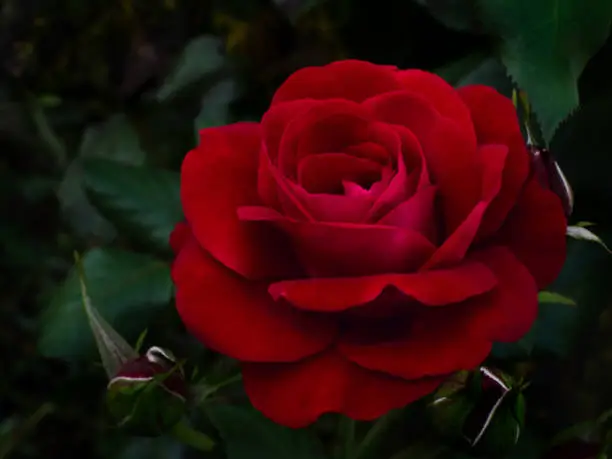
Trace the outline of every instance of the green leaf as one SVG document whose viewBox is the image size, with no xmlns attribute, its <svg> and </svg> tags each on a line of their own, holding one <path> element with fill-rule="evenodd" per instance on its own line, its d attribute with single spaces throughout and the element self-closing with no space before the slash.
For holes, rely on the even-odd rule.
<svg viewBox="0 0 612 459">
<path fill-rule="evenodd" d="M 138 357 L 138 353 L 125 340 L 104 318 L 93 305 L 87 289 L 85 275 L 81 260 L 75 251 L 76 266 L 81 295 L 82 303 L 102 361 L 103 366 L 109 379 L 114 378 L 125 363 Z"/>
<path fill-rule="evenodd" d="M 216 404 L 211 404 L 205 408 L 211 421 L 218 430 L 226 446 L 227 459 L 324 459 L 324 455 L 322 446 L 316 437 L 309 430 L 297 429 L 292 429 L 273 423 L 251 407 L 245 407 Z"/>
<path fill-rule="evenodd" d="M 476 51 L 441 67 L 435 70 L 434 72 L 441 77 L 451 85 L 456 85 L 458 81 L 459 81 L 478 67 L 482 65 L 485 60 L 487 60 L 487 55 L 480 51 Z"/>
<path fill-rule="evenodd" d="M 494 88 L 505 96 L 510 97 L 512 93 L 513 86 L 512 82 L 508 76 L 505 68 L 501 62 L 494 58 L 489 58 L 482 61 L 459 79 L 456 83 L 456 87 L 478 84 L 490 86 Z"/>
<path fill-rule="evenodd" d="M 108 241 L 112 240 L 116 233 L 112 225 L 100 215 L 90 203 L 83 188 L 83 161 L 88 158 L 100 158 L 111 159 L 122 163 L 138 165 L 143 163 L 146 155 L 141 147 L 138 135 L 124 115 L 120 114 L 112 116 L 107 122 L 88 127 L 82 138 L 78 156 L 72 162 L 67 169 L 58 190 L 58 197 L 63 213 L 78 234 L 84 236 L 94 235 Z"/>
<path fill-rule="evenodd" d="M 538 299 L 539 303 L 553 303 L 572 306 L 576 306 L 576 302 L 572 299 L 558 293 L 546 291 L 539 292 Z"/>
<path fill-rule="evenodd" d="M 549 143 L 558 126 L 579 104 L 577 81 L 588 61 L 605 42 L 608 36 L 612 19 L 612 3 L 608 0 L 592 0 L 586 9 L 582 0 L 540 0 L 535 2 L 531 0 L 481 0 L 479 4 L 482 21 L 492 33 L 500 38 L 500 56 L 510 74 L 519 86 L 527 92 L 542 128 L 544 139 Z"/>
<path fill-rule="evenodd" d="M 99 211 L 119 228 L 136 235 L 139 240 L 144 238 L 156 248 L 163 250 L 168 250 L 168 238 L 175 224 L 183 218 L 180 200 L 180 174 L 170 171 L 125 165 L 117 162 L 100 159 L 90 159 L 84 163 L 84 179 L 86 190 Z"/>
<path fill-rule="evenodd" d="M 610 179 L 610 172 L 612 168 L 612 139 L 609 118 L 612 111 L 612 90 L 605 94 L 601 94 L 578 109 L 567 120 L 561 124 L 552 141 L 550 148 L 574 190 L 577 204 L 573 215 L 576 221 L 584 220 L 594 221 L 599 225 L 606 225 L 610 223 L 609 203 L 612 199 L 612 183 Z"/>
<path fill-rule="evenodd" d="M 136 131 L 131 124 L 128 118 L 123 114 L 115 114 L 104 123 L 90 127 L 85 131 L 80 148 L 79 156 L 87 158 L 95 157 L 99 157 L 113 160 L 128 164 L 142 164 L 146 158 L 146 154 L 141 147 L 140 140 Z"/>
<path fill-rule="evenodd" d="M 86 253 L 83 259 L 83 267 L 87 275 L 87 284 L 89 296 L 101 315 L 123 336 L 130 340 L 136 337 L 148 324 L 150 318 L 168 305 L 172 295 L 172 284 L 169 267 L 166 263 L 150 256 L 115 249 L 95 248 Z M 44 356 L 77 360 L 90 358 L 96 355 L 96 346 L 82 305 L 78 273 L 74 269 L 62 285 L 58 288 L 49 306 L 43 313 L 40 320 L 39 350 Z"/>
<path fill-rule="evenodd" d="M 177 64 L 157 93 L 157 101 L 163 102 L 173 97 L 185 88 L 207 76 L 221 69 L 224 63 L 224 57 L 221 52 L 222 50 L 222 44 L 219 38 L 213 36 L 206 35 L 195 38 L 187 44 L 178 60 Z"/>
<path fill-rule="evenodd" d="M 230 123 L 230 104 L 235 98 L 237 91 L 236 82 L 232 79 L 225 79 L 216 84 L 206 93 L 201 102 L 201 109 L 194 122 L 195 129 L 196 143 L 199 143 L 199 131 L 205 128 L 214 127 Z"/>
</svg>

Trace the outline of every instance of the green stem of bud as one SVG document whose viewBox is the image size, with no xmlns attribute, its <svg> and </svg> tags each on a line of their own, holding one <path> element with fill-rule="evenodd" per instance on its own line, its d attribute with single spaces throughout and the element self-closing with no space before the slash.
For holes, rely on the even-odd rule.
<svg viewBox="0 0 612 459">
<path fill-rule="evenodd" d="M 215 442 L 207 435 L 192 428 L 186 420 L 182 420 L 173 427 L 171 432 L 174 438 L 182 443 L 200 451 L 207 452 L 211 451 L 215 447 Z"/>
</svg>

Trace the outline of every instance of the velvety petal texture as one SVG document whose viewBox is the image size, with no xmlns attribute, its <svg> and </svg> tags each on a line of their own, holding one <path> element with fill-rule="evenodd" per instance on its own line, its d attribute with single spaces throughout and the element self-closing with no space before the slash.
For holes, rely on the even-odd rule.
<svg viewBox="0 0 612 459">
<path fill-rule="evenodd" d="M 186 155 L 181 171 L 181 197 L 185 218 L 169 237 L 176 256 L 172 264 L 177 310 L 189 330 L 207 347 L 240 361 L 246 392 L 255 407 L 274 421 L 292 427 L 304 427 L 328 412 L 341 413 L 358 420 L 371 420 L 429 394 L 453 372 L 478 367 L 488 355 L 494 341 L 516 341 L 529 331 L 537 315 L 537 293 L 556 278 L 564 262 L 566 220 L 560 198 L 533 178 L 529 156 L 512 102 L 488 86 L 470 86 L 456 90 L 436 75 L 416 69 L 405 70 L 352 59 L 298 70 L 280 86 L 260 123 L 241 123 L 202 130 L 199 145 Z"/>
</svg>

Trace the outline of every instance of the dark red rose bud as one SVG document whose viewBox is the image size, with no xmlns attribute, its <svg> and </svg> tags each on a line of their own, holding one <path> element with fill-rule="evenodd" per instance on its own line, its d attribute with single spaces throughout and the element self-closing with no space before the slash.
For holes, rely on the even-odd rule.
<svg viewBox="0 0 612 459">
<path fill-rule="evenodd" d="M 182 368 L 176 364 L 175 358 L 169 351 L 156 347 L 151 347 L 146 354 L 124 364 L 115 377 L 110 380 L 107 389 L 107 406 L 110 413 L 117 425 L 139 435 L 153 436 L 162 434 L 174 426 L 182 417 L 186 409 L 187 387 Z"/>
<path fill-rule="evenodd" d="M 601 446 L 593 443 L 589 443 L 579 440 L 574 440 L 569 442 L 558 445 L 548 451 L 544 459 L 596 459 L 601 452 L 602 448 Z"/>
<path fill-rule="evenodd" d="M 456 375 L 440 387 L 430 407 L 430 412 L 435 426 L 441 433 L 452 441 L 461 443 L 475 452 L 487 455 L 499 453 L 515 445 L 520 435 L 524 421 L 524 399 L 519 387 L 506 375 L 496 370 L 483 367 L 474 373 L 462 372 Z"/>
<path fill-rule="evenodd" d="M 562 201 L 567 218 L 571 215 L 574 203 L 574 198 L 572 189 L 569 183 L 558 164 L 554 159 L 551 153 L 548 149 L 530 145 L 528 146 L 532 159 L 532 170 L 535 176 L 542 185 L 557 194 Z"/>
</svg>

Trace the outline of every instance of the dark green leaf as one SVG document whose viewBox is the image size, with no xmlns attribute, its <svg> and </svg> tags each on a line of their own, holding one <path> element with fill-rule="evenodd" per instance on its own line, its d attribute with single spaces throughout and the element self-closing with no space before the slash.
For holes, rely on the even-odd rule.
<svg viewBox="0 0 612 459">
<path fill-rule="evenodd" d="M 237 90 L 235 81 L 231 79 L 227 79 L 221 81 L 212 87 L 201 100 L 201 109 L 194 122 L 196 139 L 196 143 L 199 143 L 199 132 L 201 129 L 223 125 L 230 123 L 230 103 L 234 100 Z"/>
<path fill-rule="evenodd" d="M 183 218 L 179 194 L 180 188 L 180 178 L 178 173 L 162 170 L 124 165 L 117 162 L 100 159 L 90 159 L 84 163 L 84 179 L 86 189 L 96 206 L 117 228 L 121 228 L 149 241 L 157 248 L 164 250 L 168 248 L 168 238 L 175 224 Z"/>
<path fill-rule="evenodd" d="M 435 73 L 441 77 L 451 85 L 455 85 L 463 78 L 464 78 L 481 65 L 487 60 L 486 54 L 482 52 L 475 52 L 443 66 L 435 70 Z"/>
<path fill-rule="evenodd" d="M 541 459 L 546 447 L 546 443 L 533 432 L 526 430 L 520 437 L 516 446 L 508 451 L 503 457 L 506 459 Z"/>
<path fill-rule="evenodd" d="M 86 283 L 85 272 L 80 258 L 75 251 L 76 267 L 81 294 L 82 303 L 104 367 L 109 380 L 116 376 L 121 367 L 127 362 L 138 357 L 138 352 L 133 348 L 125 340 L 104 318 L 93 304 L 89 295 Z"/>
<path fill-rule="evenodd" d="M 527 91 L 547 142 L 551 140 L 557 127 L 579 104 L 577 81 L 588 61 L 607 40 L 612 19 L 612 3 L 608 0 L 592 0 L 586 9 L 583 0 L 540 0 L 535 2 L 531 0 L 481 0 L 479 4 L 482 21 L 490 31 L 501 39 L 500 48 L 501 57 L 510 74 L 520 87 Z"/>
<path fill-rule="evenodd" d="M 550 148 L 574 190 L 576 203 L 574 214 L 574 221 L 584 220 L 593 221 L 598 225 L 603 225 L 612 222 L 612 215 L 609 211 L 609 204 L 612 199 L 612 188 L 610 178 L 610 172 L 612 168 L 612 137 L 610 133 L 609 115 L 612 111 L 612 91 L 599 96 L 581 107 L 560 126 L 551 144 Z"/>
<path fill-rule="evenodd" d="M 138 135 L 124 115 L 115 115 L 105 122 L 88 128 L 83 135 L 78 157 L 68 167 L 58 191 L 58 197 L 64 214 L 70 222 L 77 233 L 85 236 L 94 235 L 110 241 L 115 235 L 114 229 L 110 223 L 100 216 L 96 210 L 89 202 L 83 188 L 83 161 L 88 158 L 100 158 L 111 159 L 122 163 L 140 165 L 145 161 L 145 154 L 140 145 Z"/>
<path fill-rule="evenodd" d="M 511 97 L 513 86 L 511 80 L 507 75 L 505 67 L 496 59 L 490 58 L 482 61 L 456 82 L 456 86 L 459 87 L 470 85 L 478 84 L 490 86 L 496 89 L 507 97 Z"/>
<path fill-rule="evenodd" d="M 177 64 L 160 89 L 157 94 L 157 100 L 161 102 L 168 100 L 187 87 L 192 84 L 220 69 L 224 62 L 224 58 L 222 54 L 222 43 L 219 38 L 212 36 L 205 35 L 194 39 L 188 43 L 179 59 Z"/>
<path fill-rule="evenodd" d="M 219 432 L 224 441 L 228 459 L 321 459 L 325 457 L 320 443 L 312 433 L 306 430 L 292 429 L 273 423 L 251 407 L 243 407 L 215 404 L 210 404 L 206 409 L 208 416 Z"/>
<path fill-rule="evenodd" d="M 100 314 L 123 336 L 129 339 L 135 338 L 148 324 L 149 319 L 169 303 L 172 293 L 172 284 L 168 265 L 164 262 L 149 256 L 120 250 L 96 248 L 86 253 L 83 259 L 83 266 L 87 276 L 88 293 Z M 40 328 L 39 349 L 44 356 L 72 359 L 90 358 L 96 354 L 95 340 L 89 327 L 82 304 L 79 280 L 76 271 L 72 271 L 62 286 L 59 287 L 50 304 L 41 317 Z"/>
</svg>

